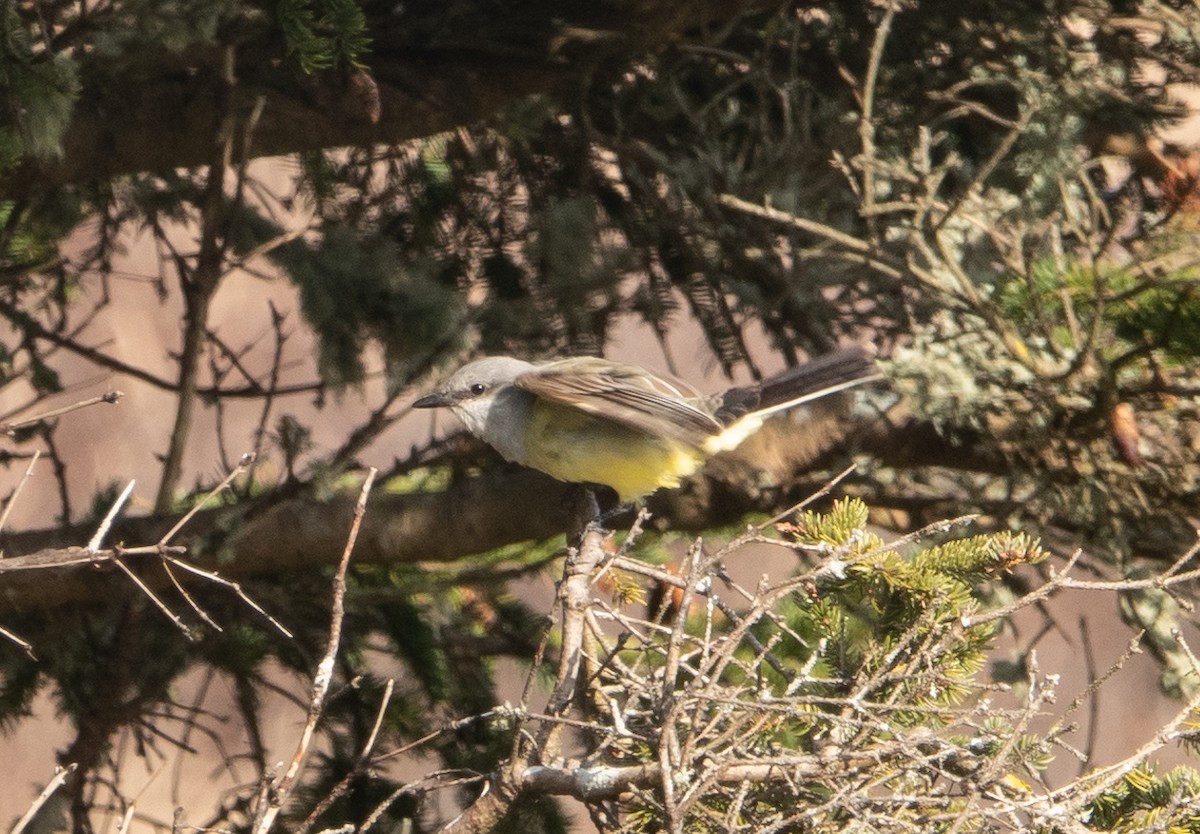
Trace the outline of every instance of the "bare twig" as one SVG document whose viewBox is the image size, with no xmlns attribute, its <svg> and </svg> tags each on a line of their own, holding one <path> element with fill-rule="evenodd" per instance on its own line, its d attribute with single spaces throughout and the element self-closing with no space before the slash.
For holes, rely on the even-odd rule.
<svg viewBox="0 0 1200 834">
<path fill-rule="evenodd" d="M 130 480 L 111 507 L 97 529 L 91 540 L 86 544 L 85 550 L 91 553 L 98 553 L 104 538 L 120 510 L 128 499 L 136 483 L 136 480 Z"/>
<path fill-rule="evenodd" d="M 0 626 L 0 636 L 12 642 L 21 647 L 28 657 L 32 660 L 37 660 L 31 644 L 6 628 Z"/>
<path fill-rule="evenodd" d="M 223 628 L 215 621 L 193 597 L 181 583 L 171 567 L 170 561 L 164 558 L 162 566 L 172 585 L 197 616 L 213 629 L 218 632 L 223 632 Z"/>
<path fill-rule="evenodd" d="M 43 442 L 52 465 L 56 484 L 57 485 L 61 510 L 60 521 L 64 524 L 69 523 L 72 514 L 71 509 L 70 491 L 68 485 L 66 463 L 58 448 L 53 429 L 54 424 L 42 423 L 39 426 Z"/>
<path fill-rule="evenodd" d="M 77 766 L 74 762 L 61 768 L 57 768 L 54 776 L 31 805 L 10 830 L 8 834 L 21 834 L 33 819 L 41 808 L 75 771 Z"/>
<path fill-rule="evenodd" d="M 33 337 L 50 342 L 101 367 L 139 380 L 161 390 L 175 393 L 178 389 L 178 383 L 161 377 L 111 356 L 96 348 L 86 345 L 42 325 L 23 311 L 0 299 L 0 314 L 26 330 Z M 197 394 L 206 397 L 237 398 L 258 398 L 264 395 L 260 386 L 249 385 L 226 389 L 209 385 L 197 387 Z M 273 392 L 276 397 L 311 393 L 322 390 L 326 385 L 325 381 L 317 380 L 281 387 Z"/>
<path fill-rule="evenodd" d="M 98 549 L 120 509 L 126 502 L 136 482 L 131 481 L 116 500 L 87 546 L 72 557 L 72 551 L 65 551 L 55 564 L 61 567 L 86 561 L 94 563 L 111 561 L 136 584 L 141 591 L 190 639 L 194 639 L 193 633 L 162 599 L 153 592 L 143 579 L 131 570 L 122 560 L 124 556 L 155 554 L 162 558 L 163 567 L 171 583 L 196 614 L 210 626 L 219 631 L 221 626 L 193 599 L 171 569 L 173 565 L 231 589 L 250 607 L 265 617 L 275 627 L 290 638 L 292 634 L 246 595 L 238 584 L 186 563 L 172 555 L 186 553 L 184 548 L 171 547 L 168 543 L 204 505 L 222 490 L 248 466 L 253 459 L 253 455 L 244 455 L 238 465 L 211 491 L 172 526 L 156 545 L 131 548 L 116 547 L 104 553 Z M 13 636 L 13 640 L 25 646 L 24 642 Z"/>
<path fill-rule="evenodd" d="M 279 376 L 282 368 L 284 347 L 288 337 L 283 328 L 284 315 L 280 313 L 272 302 L 268 301 L 274 335 L 274 349 L 269 378 L 258 421 L 254 431 L 253 452 L 256 461 L 249 466 L 246 484 L 247 495 L 255 480 L 255 467 L 263 452 L 269 418 L 275 403 L 274 392 L 278 386 Z"/>
<path fill-rule="evenodd" d="M 371 758 L 394 688 L 394 679 L 388 678 L 374 725 L 354 767 L 331 789 L 321 799 L 293 834 L 306 834 L 320 817 L 345 793 L 356 779 L 360 778 L 370 765 Z"/>
<path fill-rule="evenodd" d="M 252 452 L 243 455 L 238 464 L 229 472 L 227 476 L 202 499 L 194 504 L 185 515 L 180 518 L 158 542 L 160 546 L 168 544 L 173 537 L 205 506 L 253 463 L 255 456 Z"/>
<path fill-rule="evenodd" d="M 275 781 L 264 810 L 260 810 L 255 830 L 256 834 L 267 834 L 294 789 L 308 755 L 317 725 L 323 713 L 326 699 L 333 677 L 335 664 L 339 647 L 344 614 L 345 580 L 350 558 L 365 512 L 367 499 L 377 473 L 376 468 L 370 468 L 355 507 L 353 519 L 344 550 L 333 579 L 333 599 L 327 647 L 314 676 L 308 716 L 295 752 L 285 772 Z"/>
<path fill-rule="evenodd" d="M 136 812 L 136 803 L 130 802 L 124 812 L 117 830 L 117 834 L 127 834 L 132 823 Z"/>
<path fill-rule="evenodd" d="M 850 464 L 840 472 L 832 477 L 819 489 L 802 500 L 758 525 L 757 528 L 760 532 L 768 530 L 783 519 L 801 510 L 830 493 L 833 489 L 858 468 L 858 464 Z"/>
<path fill-rule="evenodd" d="M 381 802 L 363 822 L 358 831 L 362 834 L 368 834 L 393 804 L 404 796 L 424 793 L 434 788 L 458 788 L 480 782 L 479 774 L 457 770 L 447 770 L 433 773 L 423 778 L 399 787 Z"/>
<path fill-rule="evenodd" d="M 532 792 L 550 795 L 570 796 L 585 801 L 594 801 L 615 798 L 635 787 L 651 788 L 662 781 L 661 766 L 655 762 L 636 765 L 562 768 L 537 765 L 527 768 L 523 773 L 523 788 Z M 803 779 L 829 768 L 816 755 L 797 755 L 768 760 L 731 764 L 724 767 L 721 782 L 735 785 L 747 780 L 756 782 L 785 781 L 789 778 Z"/>
<path fill-rule="evenodd" d="M 155 545 L 124 548 L 113 548 L 94 552 L 82 547 L 73 547 L 49 551 L 29 557 L 14 557 L 0 561 L 0 573 L 43 570 L 53 568 L 61 568 L 79 565 L 99 563 L 119 557 L 151 555 L 159 555 L 163 553 L 182 554 L 186 553 L 186 548 L 179 546 L 160 547 Z"/>
<path fill-rule="evenodd" d="M 889 3 L 875 32 L 861 94 L 861 116 L 859 122 L 859 134 L 861 146 L 862 186 L 861 196 L 863 213 L 867 221 L 872 244 L 878 245 L 878 219 L 874 214 L 876 197 L 875 169 L 877 164 L 874 121 L 875 91 L 884 50 L 897 10 L 897 3 Z"/>
<path fill-rule="evenodd" d="M 577 544 L 569 549 L 556 601 L 561 613 L 561 643 L 554 687 L 545 711 L 552 718 L 562 718 L 572 708 L 579 683 L 588 613 L 592 598 L 592 578 L 607 555 L 603 546 L 608 534 L 599 524 L 600 512 L 593 493 L 586 489 L 577 494 L 574 525 Z M 505 816 L 520 793 L 519 775 L 527 763 L 514 739 L 514 757 L 500 765 L 484 784 L 482 791 L 465 811 L 442 828 L 441 832 L 488 832 Z M 559 742 L 559 730 L 565 725 L 560 720 L 544 723 L 532 744 L 541 758 L 553 757 Z"/>
<path fill-rule="evenodd" d="M 14 489 L 8 500 L 5 504 L 3 512 L 0 515 L 0 531 L 2 531 L 5 525 L 18 496 L 31 475 L 34 467 L 41 455 L 41 450 L 35 450 L 31 459 L 23 475 Z M 0 558 L 4 557 L 0 552 Z"/>
<path fill-rule="evenodd" d="M 1200 686 L 1188 701 L 1152 738 L 1123 760 L 1091 772 L 1067 785 L 1045 795 L 1031 799 L 1028 805 L 1059 804 L 1077 809 L 1085 807 L 1132 771 L 1141 766 L 1152 756 L 1168 744 L 1178 740 L 1180 728 L 1194 719 L 1196 710 L 1200 708 Z M 1175 632 L 1173 636 L 1183 650 L 1190 655 L 1190 651 L 1179 633 Z M 1193 666 L 1196 660 L 1192 656 Z"/>
<path fill-rule="evenodd" d="M 404 755 L 425 745 L 442 736 L 458 732 L 472 725 L 486 722 L 499 718 L 525 717 L 521 710 L 514 710 L 508 707 L 498 707 L 482 713 L 465 717 L 448 723 L 385 754 L 380 754 L 375 757 L 375 762 L 380 763 Z"/>
<path fill-rule="evenodd" d="M 185 623 L 146 585 L 144 581 L 119 558 L 113 558 L 112 562 L 133 581 L 136 586 L 164 613 L 189 640 L 196 640 L 195 636 Z"/>
<path fill-rule="evenodd" d="M 0 431 L 11 436 L 19 429 L 45 421 L 83 408 L 102 403 L 116 404 L 124 394 L 120 391 L 111 391 L 104 394 L 19 420 L 0 424 Z"/>
<path fill-rule="evenodd" d="M 242 255 L 230 259 L 231 266 L 235 268 L 243 268 L 252 261 L 294 241 L 302 237 L 311 230 L 306 227 L 299 227 L 280 234 L 260 244 Z"/>
<path fill-rule="evenodd" d="M 1083 748 L 1085 759 L 1081 761 L 1078 775 L 1082 775 L 1086 763 L 1094 760 L 1095 745 L 1100 732 L 1100 694 L 1098 684 L 1088 699 L 1088 726 L 1085 744 Z M 1098 678 L 1091 636 L 1089 631 L 1087 617 L 1081 615 L 1078 620 L 1082 648 L 1085 662 L 1086 678 L 1089 682 L 1098 682 Z M 1135 644 L 1131 644 L 1130 652 L 1134 651 Z M 1123 661 L 1128 653 L 1122 656 Z"/>
<path fill-rule="evenodd" d="M 176 410 L 154 506 L 156 513 L 167 513 L 173 501 L 175 489 L 181 477 L 184 451 L 189 436 L 199 388 L 200 362 L 207 339 L 211 303 L 225 274 L 225 255 L 229 245 L 228 231 L 233 209 L 227 206 L 224 187 L 226 171 L 231 163 L 237 114 L 235 64 L 235 47 L 228 45 L 224 48 L 218 100 L 220 111 L 219 141 L 215 143 L 208 161 L 204 186 L 195 202 L 198 213 L 199 245 L 193 263 L 180 256 L 175 257 L 176 269 L 184 304 L 184 328 L 178 362 Z M 239 178 L 233 204 L 240 202 L 243 179 Z M 156 233 L 168 242 L 155 225 Z"/>
<path fill-rule="evenodd" d="M 234 468 L 227 451 L 226 434 L 226 419 L 227 405 L 225 401 L 218 399 L 211 401 L 213 412 L 215 441 L 217 446 L 217 452 L 221 467 L 225 472 Z M 230 368 L 220 365 L 216 356 L 217 350 L 210 340 L 208 347 L 208 359 L 209 373 L 215 385 L 221 385 L 230 373 Z"/>
<path fill-rule="evenodd" d="M 248 595 L 239 583 L 225 578 L 214 572 L 205 570 L 175 558 L 166 557 L 166 561 L 173 565 L 231 590 L 247 605 L 263 617 L 286 638 L 293 639 L 293 633 L 272 616 Z M 168 548 L 163 548 L 160 552 L 165 554 Z"/>
<path fill-rule="evenodd" d="M 242 361 L 242 356 L 251 350 L 254 345 L 253 341 L 243 347 L 240 352 L 235 350 L 224 341 L 216 331 L 209 329 L 205 335 L 209 343 L 215 348 L 216 352 L 223 356 L 230 366 L 240 374 L 249 386 L 256 389 L 262 394 L 266 393 L 262 386 Z M 213 380 L 218 383 L 221 380 Z"/>
<path fill-rule="evenodd" d="M 904 263 L 888 255 L 876 252 L 872 246 L 859 238 L 836 229 L 826 224 L 800 217 L 791 213 L 752 203 L 730 194 L 718 195 L 718 202 L 725 207 L 806 232 L 839 245 L 854 255 L 855 259 L 889 278 L 900 278 L 906 274 Z"/>
<path fill-rule="evenodd" d="M 1174 586 L 1200 580 L 1200 568 L 1182 572 L 1175 572 L 1200 552 L 1200 542 L 1191 548 L 1164 573 L 1155 577 L 1112 580 L 1078 580 L 1068 574 L 1080 556 L 1079 550 L 1074 554 L 1061 571 L 1053 573 L 1050 579 L 1037 588 L 1003 607 L 976 615 L 963 617 L 964 628 L 1008 618 L 1019 609 L 1043 602 L 1060 590 L 1067 589 L 1106 592 L 1125 592 L 1139 590 L 1169 590 Z"/>
</svg>

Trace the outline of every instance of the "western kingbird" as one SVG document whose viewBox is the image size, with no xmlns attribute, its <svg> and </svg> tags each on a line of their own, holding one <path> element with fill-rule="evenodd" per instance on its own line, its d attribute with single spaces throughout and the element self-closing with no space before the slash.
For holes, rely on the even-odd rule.
<svg viewBox="0 0 1200 834">
<path fill-rule="evenodd" d="M 561 481 L 610 485 L 624 502 L 636 499 L 661 487 L 675 487 L 714 454 L 733 449 L 760 427 L 768 415 L 881 377 L 862 349 L 852 348 L 835 352 L 797 366 L 758 384 L 731 388 L 722 394 L 706 397 L 682 383 L 667 381 L 639 367 L 592 357 L 571 358 L 536 364 L 505 356 L 484 358 L 465 365 L 449 377 L 442 388 L 412 403 L 415 408 L 449 407 L 470 432 L 495 448 L 504 458 L 542 471 Z"/>
</svg>

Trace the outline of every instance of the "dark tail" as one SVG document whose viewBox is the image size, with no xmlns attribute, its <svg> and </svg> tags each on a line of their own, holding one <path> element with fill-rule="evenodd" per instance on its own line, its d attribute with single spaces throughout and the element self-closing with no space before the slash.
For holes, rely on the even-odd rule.
<svg viewBox="0 0 1200 834">
<path fill-rule="evenodd" d="M 725 393 L 716 412 L 717 418 L 726 425 L 751 412 L 780 410 L 800 400 L 808 400 L 880 378 L 881 374 L 873 361 L 861 347 L 852 347 L 835 351 L 813 359 L 765 380 L 758 385 L 733 388 Z"/>
</svg>

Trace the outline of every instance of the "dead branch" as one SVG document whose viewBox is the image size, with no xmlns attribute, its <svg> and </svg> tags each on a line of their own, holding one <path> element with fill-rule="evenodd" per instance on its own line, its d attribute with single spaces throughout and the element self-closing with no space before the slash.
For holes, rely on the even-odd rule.
<svg viewBox="0 0 1200 834">
<path fill-rule="evenodd" d="M 98 551 L 114 520 L 121 509 L 130 496 L 137 481 L 130 480 L 114 502 L 100 523 L 96 531 L 84 549 L 93 553 Z"/>
<path fill-rule="evenodd" d="M 306 834 L 323 814 L 348 791 L 353 782 L 367 772 L 372 762 L 372 756 L 384 718 L 394 690 L 395 679 L 388 678 L 374 725 L 354 767 L 316 805 L 293 834 Z"/>
<path fill-rule="evenodd" d="M 62 768 L 57 768 L 54 776 L 31 805 L 10 830 L 8 834 L 21 834 L 49 799 L 66 781 L 76 770 L 76 765 L 72 763 Z"/>
<path fill-rule="evenodd" d="M 479 797 L 457 817 L 439 830 L 445 834 L 486 834 L 506 815 L 523 790 L 521 772 L 536 757 L 538 761 L 558 755 L 559 732 L 565 725 L 560 719 L 567 715 L 573 707 L 580 681 L 587 616 L 592 605 L 593 580 L 606 556 L 605 543 L 611 535 L 600 526 L 600 512 L 592 490 L 576 488 L 574 517 L 572 521 L 575 543 L 568 551 L 556 601 L 560 614 L 561 641 L 554 687 L 546 708 L 547 718 L 533 744 L 526 750 L 520 752 L 489 776 Z"/>
<path fill-rule="evenodd" d="M 0 423 L 0 431 L 11 436 L 19 429 L 63 415 L 89 406 L 103 403 L 108 404 L 116 404 L 124 394 L 120 391 L 111 391 L 107 393 L 19 420 Z"/>
<path fill-rule="evenodd" d="M 41 455 L 41 450 L 35 450 L 31 459 L 23 475 L 6 502 L 2 513 L 0 513 L 0 531 L 2 531 L 19 494 L 30 477 L 37 462 Z M 1 559 L 4 554 L 0 554 Z"/>
<path fill-rule="evenodd" d="M 333 596 L 330 627 L 326 650 L 315 672 L 307 719 L 295 752 L 287 769 L 268 792 L 269 801 L 260 805 L 256 813 L 256 823 L 254 827 L 255 834 L 267 834 L 298 783 L 299 776 L 307 759 L 318 722 L 323 714 L 326 700 L 334 674 L 334 668 L 340 644 L 344 614 L 345 580 L 350 558 L 355 546 L 365 513 L 366 505 L 377 471 L 372 467 L 368 472 L 355 505 L 353 518 L 333 581 Z"/>
<path fill-rule="evenodd" d="M 802 424 L 774 420 L 735 454 L 721 455 L 685 489 L 660 492 L 648 501 L 653 523 L 679 531 L 698 531 L 729 522 L 754 509 L 778 504 L 778 491 L 763 491 L 763 483 L 788 484 L 798 471 L 816 464 L 849 439 L 884 461 L 904 465 L 918 459 L 973 468 L 1003 465 L 977 450 L 960 450 L 924 423 L 906 418 L 852 420 L 833 408 Z M 361 564 L 407 564 L 450 561 L 521 541 L 543 541 L 568 529 L 568 487 L 532 470 L 503 468 L 456 482 L 441 493 L 408 495 L 381 494 L 374 498 L 372 513 L 364 522 L 354 558 Z M 266 496 L 227 507 L 194 511 L 183 543 L 202 541 L 224 547 L 236 557 L 219 566 L 220 575 L 232 578 L 336 564 L 343 542 L 338 532 L 352 513 L 353 500 L 343 495 L 327 500 Z M 97 598 L 95 583 L 107 581 L 100 560 L 75 545 L 92 533 L 73 526 L 0 536 L 4 552 L 12 555 L 0 561 L 0 612 Z M 174 516 L 122 518 L 115 521 L 110 535 L 120 542 L 159 541 L 180 519 Z M 188 564 L 213 574 L 219 567 L 211 553 L 197 552 Z M 57 571 L 54 582 L 46 582 L 36 573 L 52 568 Z M 153 549 L 127 548 L 125 556 L 151 555 Z M 152 587 L 169 579 L 146 577 Z"/>
</svg>

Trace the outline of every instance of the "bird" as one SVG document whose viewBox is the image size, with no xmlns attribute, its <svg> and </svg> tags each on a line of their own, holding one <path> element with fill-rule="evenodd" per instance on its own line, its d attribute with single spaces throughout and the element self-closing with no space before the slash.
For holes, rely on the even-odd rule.
<svg viewBox="0 0 1200 834">
<path fill-rule="evenodd" d="M 882 377 L 864 349 L 850 346 L 811 360 L 755 384 L 735 387 L 708 397 L 682 382 L 667 380 L 641 367 L 594 357 L 573 357 L 536 363 L 508 356 L 490 356 L 468 363 L 453 373 L 442 386 L 412 403 L 413 408 L 449 408 L 470 432 L 494 448 L 505 459 L 539 470 L 563 482 L 608 485 L 624 503 L 635 501 L 661 488 L 674 488 L 716 454 L 733 449 L 760 428 L 769 415 Z"/>
</svg>

